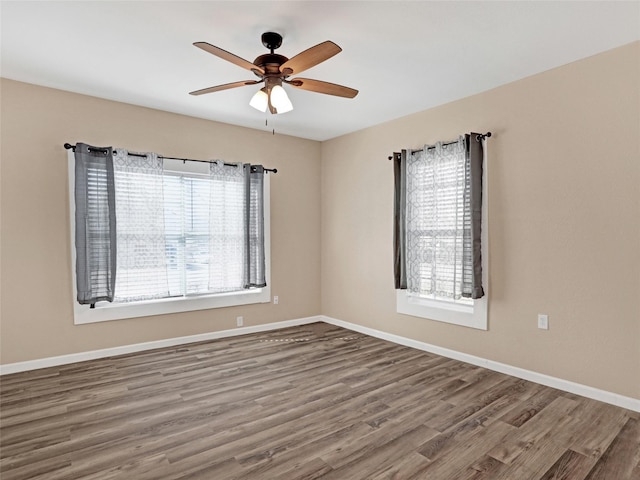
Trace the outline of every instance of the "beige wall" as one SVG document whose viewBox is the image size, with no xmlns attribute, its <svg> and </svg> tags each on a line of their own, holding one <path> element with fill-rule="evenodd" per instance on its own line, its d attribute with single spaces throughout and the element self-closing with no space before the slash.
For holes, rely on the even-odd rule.
<svg viewBox="0 0 640 480">
<path fill-rule="evenodd" d="M 640 399 L 640 43 L 636 43 L 446 105 L 322 143 L 322 313 L 335 318 Z M 396 314 L 392 277 L 392 165 L 386 158 L 394 151 L 453 138 L 466 131 L 494 132 L 488 143 L 489 161 L 490 310 L 488 332 Z M 537 330 L 537 313 L 549 314 L 550 330 Z"/>
<path fill-rule="evenodd" d="M 1 364 L 232 328 L 238 314 L 250 325 L 323 314 L 339 319 L 640 399 L 640 42 L 446 105 L 322 143 L 241 128 L 25 84 L 2 79 L 1 172 Z M 272 180 L 272 294 L 280 296 L 280 305 L 258 305 L 74 326 L 72 316 L 70 245 L 66 159 L 63 142 L 124 146 L 134 150 L 152 150 L 171 156 L 259 161 L 280 171 Z M 489 145 L 490 320 L 487 332 L 396 314 L 392 274 L 392 167 L 387 158 L 393 151 L 449 138 L 469 131 L 494 132 Z M 550 315 L 550 331 L 536 329 L 537 313 Z"/>
<path fill-rule="evenodd" d="M 35 86 L 3 79 L 1 85 L 1 233 L 1 352 L 0 363 L 4 364 L 155 340 L 234 328 L 236 315 L 243 315 L 246 326 L 306 317 L 320 314 L 320 229 L 320 143 L 217 123 Z M 279 305 L 264 304 L 73 326 L 72 310 L 69 212 L 68 201 L 67 154 L 62 143 L 78 141 L 99 145 L 121 146 L 136 151 L 154 151 L 170 156 L 197 158 L 220 158 L 231 161 L 249 161 L 278 169 L 278 174 L 271 176 L 272 294 L 279 296 Z"/>
</svg>

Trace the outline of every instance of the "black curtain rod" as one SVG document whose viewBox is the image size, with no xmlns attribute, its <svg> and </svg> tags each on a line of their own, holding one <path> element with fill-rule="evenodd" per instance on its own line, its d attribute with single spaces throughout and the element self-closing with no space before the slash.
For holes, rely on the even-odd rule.
<svg viewBox="0 0 640 480">
<path fill-rule="evenodd" d="M 159 155 L 158 158 L 165 159 L 183 161 L 183 163 L 187 161 L 193 162 L 208 163 L 213 163 L 212 161 L 183 158 L 167 157 Z M 64 148 L 68 150 L 70 149 L 75 152 L 75 146 L 68 143 L 64 143 Z M 264 173 L 268 172 L 277 173 L 277 169 L 272 169 L 264 168 Z M 128 153 L 128 155 L 140 157 L 146 157 L 142 154 L 132 153 Z M 224 165 L 227 166 L 237 166 L 237 164 L 231 164 L 225 162 Z M 106 150 L 100 149 L 93 150 L 103 153 L 106 153 Z"/>
<path fill-rule="evenodd" d="M 488 132 L 484 134 L 480 134 L 476 135 L 476 141 L 479 142 L 486 138 L 488 138 L 492 136 L 492 132 Z M 395 156 L 399 156 L 401 154 L 398 152 L 394 152 L 393 155 L 388 157 L 388 160 L 392 160 Z M 450 145 L 456 143 L 457 143 L 457 141 L 453 141 L 451 142 L 444 143 L 441 145 Z M 419 149 L 417 150 L 411 150 L 412 154 L 422 150 L 424 149 Z M 434 146 L 430 146 L 432 147 L 428 147 L 428 149 L 432 149 L 436 147 Z"/>
</svg>

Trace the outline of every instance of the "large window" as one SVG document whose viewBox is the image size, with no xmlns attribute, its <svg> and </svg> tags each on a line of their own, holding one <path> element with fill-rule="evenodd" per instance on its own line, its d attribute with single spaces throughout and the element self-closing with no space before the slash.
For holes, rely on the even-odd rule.
<svg viewBox="0 0 640 480">
<path fill-rule="evenodd" d="M 471 142 L 477 141 L 475 134 L 461 137 L 456 141 L 427 146 L 420 150 L 404 151 L 396 169 L 396 218 L 396 246 L 399 250 L 396 255 L 397 312 L 482 329 L 487 328 L 487 302 L 485 293 L 487 273 L 486 227 L 486 188 L 482 189 L 482 184 L 486 184 L 486 173 L 482 175 L 484 159 L 483 151 L 470 152 Z M 478 155 L 476 169 L 472 168 L 472 155 Z M 475 194 L 476 204 L 472 201 Z"/>
<path fill-rule="evenodd" d="M 92 306 L 75 303 L 75 323 L 84 323 L 269 301 L 269 179 L 262 173 L 258 181 L 243 182 L 242 166 L 175 161 L 166 159 L 162 162 L 133 159 L 125 150 L 117 149 L 113 152 L 117 237 L 117 264 L 113 302 L 98 301 Z M 263 260 L 248 266 L 245 258 L 264 244 Z M 264 214 L 248 218 L 245 207 L 247 202 Z M 69 156 L 70 186 L 74 185 L 74 156 Z M 71 193 L 71 219 L 75 218 L 73 193 Z M 75 223 L 72 228 L 75 237 Z"/>
</svg>

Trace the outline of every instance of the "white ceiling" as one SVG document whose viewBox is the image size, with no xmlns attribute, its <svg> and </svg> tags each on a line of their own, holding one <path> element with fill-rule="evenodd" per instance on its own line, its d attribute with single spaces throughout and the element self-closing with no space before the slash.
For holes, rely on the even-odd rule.
<svg viewBox="0 0 640 480">
<path fill-rule="evenodd" d="M 514 1 L 508 2 L 462 1 L 227 1 L 1 1 L 1 75 L 7 78 L 232 124 L 317 140 L 325 140 L 487 90 L 640 39 L 640 1 Z M 187 92 L 215 85 L 256 78 L 251 73 L 191 45 L 194 41 L 207 41 L 250 61 L 268 51 L 261 45 L 260 35 L 267 30 L 281 33 L 285 39 L 277 53 L 290 57 L 327 39 L 341 45 L 343 52 L 301 75 L 359 89 L 356 99 L 347 99 L 287 88 L 295 110 L 281 115 L 261 114 L 247 104 L 258 87 L 250 86 L 195 97 Z"/>
</svg>

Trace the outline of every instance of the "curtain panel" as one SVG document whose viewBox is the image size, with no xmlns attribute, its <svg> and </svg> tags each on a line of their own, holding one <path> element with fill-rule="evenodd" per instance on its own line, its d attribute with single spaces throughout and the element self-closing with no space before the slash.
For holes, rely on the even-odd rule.
<svg viewBox="0 0 640 480">
<path fill-rule="evenodd" d="M 266 286 L 265 246 L 264 227 L 264 167 L 260 165 L 243 164 L 246 181 L 245 194 L 245 222 L 246 226 L 245 243 L 247 251 L 245 265 L 244 288 L 260 288 Z"/>
<path fill-rule="evenodd" d="M 117 147 L 114 156 L 115 191 L 116 193 L 117 242 L 118 248 L 115 302 L 127 302 L 148 300 L 169 297 L 166 251 L 166 235 L 164 213 L 163 161 L 155 152 L 135 153 Z"/>
<path fill-rule="evenodd" d="M 407 155 L 411 155 L 411 151 L 403 149 L 399 155 L 394 155 L 393 159 L 394 167 L 394 234 L 393 238 L 394 244 L 394 279 L 395 289 L 407 289 L 406 264 L 406 201 L 406 171 Z"/>
<path fill-rule="evenodd" d="M 465 134 L 466 153 L 465 164 L 465 247 L 465 255 L 463 270 L 463 296 L 475 299 L 481 298 L 485 295 L 482 283 L 482 244 L 481 240 L 483 183 L 483 160 L 484 156 L 483 145 L 480 135 L 476 133 Z"/>
<path fill-rule="evenodd" d="M 115 195 L 113 156 L 112 147 L 95 147 L 79 142 L 75 148 L 75 229 L 77 301 L 81 304 L 94 304 L 99 301 L 113 301 L 114 297 L 117 267 L 117 257 Z"/>
</svg>

